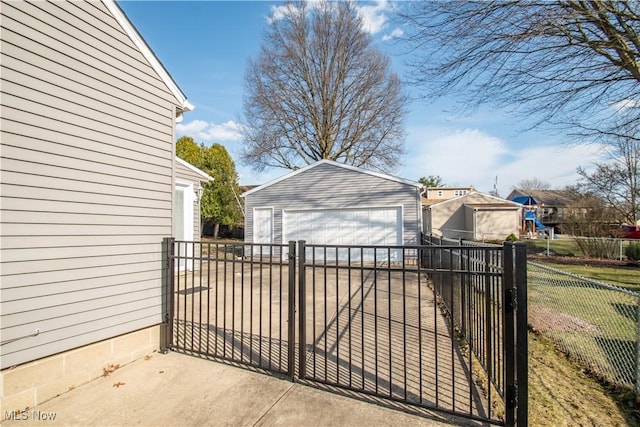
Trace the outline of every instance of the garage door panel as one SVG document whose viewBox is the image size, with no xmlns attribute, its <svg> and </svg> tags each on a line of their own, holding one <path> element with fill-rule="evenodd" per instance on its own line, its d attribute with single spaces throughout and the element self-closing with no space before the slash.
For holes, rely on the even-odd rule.
<svg viewBox="0 0 640 427">
<path fill-rule="evenodd" d="M 376 207 L 374 208 L 338 209 L 295 211 L 284 211 L 284 239 L 289 240 L 304 240 L 309 244 L 328 245 L 393 246 L 402 244 L 402 220 L 400 207 Z M 319 248 L 313 254 L 308 252 L 307 256 L 313 256 L 317 259 L 336 259 L 345 260 L 349 258 L 354 261 L 364 259 L 370 261 L 386 261 L 390 258 L 398 258 L 398 251 L 392 251 L 368 248 L 363 250 L 355 249 L 332 249 L 325 251 Z"/>
</svg>

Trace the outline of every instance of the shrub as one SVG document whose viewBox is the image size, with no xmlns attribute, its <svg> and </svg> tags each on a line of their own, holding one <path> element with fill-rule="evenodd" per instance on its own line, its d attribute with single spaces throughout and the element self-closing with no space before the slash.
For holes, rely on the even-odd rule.
<svg viewBox="0 0 640 427">
<path fill-rule="evenodd" d="M 625 254 L 628 259 L 636 261 L 640 260 L 640 243 L 632 243 L 630 244 L 625 249 Z"/>
<path fill-rule="evenodd" d="M 618 252 L 618 245 L 615 239 L 581 237 L 574 237 L 574 241 L 584 256 L 591 258 L 616 259 Z"/>
<path fill-rule="evenodd" d="M 519 240 L 517 236 L 513 233 L 511 233 L 506 239 L 506 241 L 513 242 L 515 242 Z"/>
</svg>

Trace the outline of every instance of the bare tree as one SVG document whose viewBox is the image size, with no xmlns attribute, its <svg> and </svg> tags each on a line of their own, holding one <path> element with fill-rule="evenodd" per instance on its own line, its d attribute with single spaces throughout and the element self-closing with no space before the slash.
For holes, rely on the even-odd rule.
<svg viewBox="0 0 640 427">
<path fill-rule="evenodd" d="M 321 159 L 328 159 L 376 170 L 389 171 L 396 167 L 403 152 L 404 120 L 408 100 L 398 76 L 390 71 L 390 60 L 381 52 L 373 47 L 370 36 L 362 30 L 362 23 L 351 2 L 323 2 L 288 2 L 281 16 L 272 18 L 257 59 L 250 61 L 245 79 L 243 160 L 259 170 L 269 167 L 281 167 L 293 170 Z"/>
<path fill-rule="evenodd" d="M 518 182 L 514 188 L 514 189 L 533 190 L 547 190 L 551 188 L 551 186 L 548 182 L 541 180 L 536 177 L 529 179 L 524 179 Z"/>
<path fill-rule="evenodd" d="M 475 107 L 488 103 L 502 107 L 508 106 L 514 111 L 535 119 L 533 126 L 545 124 L 559 125 L 575 137 L 591 139 L 605 135 L 618 135 L 621 128 L 627 131 L 626 137 L 638 138 L 640 122 L 640 1 L 565 0 L 545 1 L 517 0 L 481 1 L 412 2 L 404 5 L 399 14 L 407 30 L 407 38 L 412 49 L 411 82 L 426 89 L 424 96 L 430 100 L 436 96 L 458 94 L 464 106 Z"/>
<path fill-rule="evenodd" d="M 640 140 L 629 138 L 619 137 L 608 144 L 609 150 L 609 161 L 596 163 L 593 171 L 589 172 L 581 167 L 577 169 L 581 179 L 580 186 L 583 191 L 587 191 L 597 194 L 600 198 L 604 199 L 619 221 L 635 224 L 640 217 Z"/>
</svg>

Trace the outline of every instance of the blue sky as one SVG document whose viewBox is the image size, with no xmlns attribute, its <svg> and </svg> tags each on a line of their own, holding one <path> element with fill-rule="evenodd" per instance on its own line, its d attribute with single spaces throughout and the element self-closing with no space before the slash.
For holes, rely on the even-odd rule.
<svg viewBox="0 0 640 427">
<path fill-rule="evenodd" d="M 216 142 L 224 145 L 234 160 L 242 185 L 261 184 L 289 172 L 283 169 L 273 169 L 258 173 L 240 162 L 241 141 L 237 123 L 242 110 L 243 82 L 246 64 L 250 58 L 255 58 L 262 42 L 262 35 L 268 25 L 268 16 L 282 3 L 273 1 L 119 1 L 120 6 L 195 107 L 176 128 L 178 136 L 187 135 L 207 145 Z M 567 145 L 562 135 L 537 130 L 522 132 L 526 125 L 516 120 L 505 111 L 484 109 L 471 116 L 459 116 L 449 112 L 456 99 L 444 99 L 428 105 L 418 102 L 411 103 L 406 123 L 405 156 L 401 166 L 392 174 L 416 181 L 420 176 L 440 175 L 446 185 L 465 186 L 472 185 L 482 192 L 492 191 L 497 176 L 499 194 L 505 198 L 516 183 L 524 179 L 538 178 L 559 188 L 576 183 L 576 166 L 588 167 L 601 153 L 598 145 Z M 358 3 L 366 30 L 371 34 L 375 44 L 390 56 L 395 70 L 402 77 L 406 72 L 401 48 L 392 36 L 403 30 L 391 22 L 391 3 L 386 0 Z M 417 88 L 408 88 L 410 93 L 415 93 Z"/>
</svg>

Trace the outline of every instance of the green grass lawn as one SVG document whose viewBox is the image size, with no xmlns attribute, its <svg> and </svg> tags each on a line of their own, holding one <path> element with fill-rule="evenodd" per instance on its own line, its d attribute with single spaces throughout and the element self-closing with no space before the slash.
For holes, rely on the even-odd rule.
<svg viewBox="0 0 640 427">
<path fill-rule="evenodd" d="M 530 335 L 530 371 L 529 375 L 530 411 L 530 425 L 638 425 L 638 413 L 628 406 L 634 402 L 633 385 L 627 381 L 635 375 L 638 310 L 638 297 L 625 293 L 598 287 L 590 283 L 530 266 L 529 271 L 528 301 L 530 326 L 542 335 Z M 609 266 L 586 259 L 580 260 L 583 255 L 573 238 L 549 240 L 540 239 L 526 241 L 530 255 L 547 251 L 547 243 L 551 252 L 561 257 L 571 257 L 560 262 L 553 262 L 553 256 L 537 258 L 535 262 L 555 269 L 640 293 L 640 268 L 613 263 Z M 626 384 L 621 387 L 603 387 L 595 378 L 599 378 L 610 384 Z"/>
<path fill-rule="evenodd" d="M 549 249 L 554 254 L 561 256 L 581 256 L 582 254 L 574 240 L 569 238 L 561 238 L 557 239 L 534 239 L 525 241 L 530 253 L 540 253 Z"/>
<path fill-rule="evenodd" d="M 573 359 L 590 371 L 612 383 L 632 387 L 635 374 L 638 309 L 638 296 L 628 292 L 620 291 L 534 265 L 530 263 L 528 267 L 528 298 L 530 326 L 554 342 Z M 631 290 L 640 290 L 640 270 L 636 268 L 615 268 L 598 266 L 555 264 L 551 262 L 543 262 L 548 266 L 580 276 L 595 279 L 602 282 Z"/>
<path fill-rule="evenodd" d="M 548 260 L 537 260 L 534 262 L 554 268 L 609 284 L 631 290 L 640 293 L 640 268 L 628 267 L 609 267 L 584 264 L 572 264 L 554 263 L 552 257 Z"/>
</svg>

